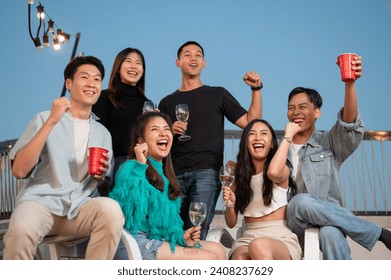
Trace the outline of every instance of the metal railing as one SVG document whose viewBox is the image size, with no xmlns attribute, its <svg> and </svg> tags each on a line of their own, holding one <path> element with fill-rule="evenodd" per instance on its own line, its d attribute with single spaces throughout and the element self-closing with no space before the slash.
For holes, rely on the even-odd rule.
<svg viewBox="0 0 391 280">
<path fill-rule="evenodd" d="M 391 172 L 389 164 L 391 157 L 391 131 L 366 131 L 364 135 L 364 140 L 359 147 L 344 163 L 340 170 L 340 178 L 342 185 L 345 199 L 346 207 L 354 213 L 358 215 L 362 215 L 371 216 L 375 215 L 382 216 L 391 216 Z M 241 130 L 225 130 L 225 140 L 224 161 L 231 160 L 236 160 L 238 150 L 239 142 L 242 132 Z M 282 139 L 284 130 L 276 130 L 277 138 Z M 222 211 L 222 200 L 217 203 L 216 209 Z"/>
<path fill-rule="evenodd" d="M 360 146 L 355 152 L 342 166 L 340 172 L 340 177 L 342 184 L 345 197 L 346 207 L 356 214 L 363 215 L 391 215 L 391 171 L 388 163 L 391 159 L 391 131 L 367 131 L 364 136 L 364 140 Z M 21 185 L 21 181 L 17 180 L 12 174 L 11 169 L 11 163 L 9 157 L 9 152 L 16 141 L 16 139 L 0 142 L 0 212 L 3 217 L 10 214 L 14 208 L 15 197 Z M 225 130 L 225 141 L 224 160 L 236 160 L 239 142 L 242 132 L 241 130 Z M 222 201 L 218 201 L 216 208 L 217 212 L 222 210 Z M 283 136 L 284 131 L 278 129 L 276 132 L 278 139 Z"/>
<path fill-rule="evenodd" d="M 12 212 L 15 207 L 15 199 L 21 185 L 19 181 L 12 175 L 11 162 L 9 156 L 9 152 L 13 145 L 16 140 L 0 142 L 0 219 L 4 219 L 9 218 Z"/>
</svg>

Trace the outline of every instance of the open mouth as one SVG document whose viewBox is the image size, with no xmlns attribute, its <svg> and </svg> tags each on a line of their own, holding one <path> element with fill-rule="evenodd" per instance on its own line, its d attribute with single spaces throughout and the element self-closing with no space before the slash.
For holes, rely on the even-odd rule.
<svg viewBox="0 0 391 280">
<path fill-rule="evenodd" d="M 304 120 L 303 118 L 296 118 L 291 121 L 298 124 L 299 124 L 305 121 Z"/>
<path fill-rule="evenodd" d="M 139 74 L 135 71 L 127 71 L 128 76 L 129 75 L 136 76 Z"/>
<path fill-rule="evenodd" d="M 168 140 L 161 140 L 157 142 L 157 145 L 163 148 L 167 148 L 168 144 Z"/>
<path fill-rule="evenodd" d="M 260 143 L 255 143 L 254 145 L 253 143 L 253 148 L 255 151 L 263 149 L 265 146 L 264 144 Z"/>
</svg>

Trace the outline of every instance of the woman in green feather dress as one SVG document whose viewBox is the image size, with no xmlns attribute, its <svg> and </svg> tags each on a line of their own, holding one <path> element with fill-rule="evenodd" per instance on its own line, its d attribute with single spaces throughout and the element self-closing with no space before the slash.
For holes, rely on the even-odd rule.
<svg viewBox="0 0 391 280">
<path fill-rule="evenodd" d="M 181 202 L 179 184 L 176 179 L 171 161 L 170 152 L 173 139 L 171 121 L 166 114 L 159 112 L 148 112 L 138 117 L 132 132 L 128 160 L 121 165 L 115 177 L 115 185 L 109 196 L 117 201 L 120 205 L 125 217 L 125 227 L 135 238 L 139 246 L 143 259 L 153 260 L 158 259 L 166 260 L 171 259 L 181 259 L 185 260 L 198 259 L 202 260 L 213 259 L 227 259 L 223 246 L 219 243 L 207 241 L 200 241 L 200 226 L 193 227 L 185 231 L 183 229 L 183 223 L 179 214 Z"/>
</svg>

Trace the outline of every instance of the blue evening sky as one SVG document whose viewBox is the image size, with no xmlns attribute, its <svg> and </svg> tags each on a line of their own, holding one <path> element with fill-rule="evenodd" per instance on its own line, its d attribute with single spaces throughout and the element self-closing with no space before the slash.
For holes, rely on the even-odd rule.
<svg viewBox="0 0 391 280">
<path fill-rule="evenodd" d="M 368 130 L 391 130 L 391 93 L 390 89 L 391 41 L 391 0 L 296 0 L 199 0 L 195 1 L 173 0 L 148 0 L 138 1 L 128 0 L 108 1 L 94 0 L 40 1 L 50 16 L 60 28 L 72 35 L 71 40 L 58 51 L 48 48 L 37 52 L 28 34 L 27 0 L 2 1 L 2 15 L 0 19 L 1 48 L 0 57 L 0 141 L 18 138 L 33 115 L 40 111 L 50 109 L 52 101 L 60 96 L 63 84 L 63 70 L 71 56 L 75 33 L 81 33 L 78 51 L 99 57 L 107 68 L 103 88 L 107 86 L 108 77 L 116 54 L 125 47 L 135 47 L 140 49 L 146 57 L 146 95 L 156 103 L 180 86 L 181 74 L 175 63 L 177 48 L 187 40 L 195 40 L 204 46 L 207 65 L 202 74 L 204 84 L 225 86 L 247 109 L 250 103 L 250 90 L 241 80 L 246 71 L 257 71 L 261 75 L 264 86 L 263 95 L 263 117 L 271 122 L 275 129 L 284 129 L 286 121 L 287 95 L 296 85 L 316 88 L 324 98 L 322 115 L 317 124 L 318 129 L 328 129 L 334 122 L 338 111 L 343 103 L 344 89 L 335 60 L 339 53 L 354 52 L 363 56 L 364 75 L 357 83 L 360 110 Z M 35 34 L 37 27 L 36 8 L 38 1 L 32 7 L 32 29 Z M 226 128 L 236 128 L 231 124 L 226 122 Z"/>
</svg>

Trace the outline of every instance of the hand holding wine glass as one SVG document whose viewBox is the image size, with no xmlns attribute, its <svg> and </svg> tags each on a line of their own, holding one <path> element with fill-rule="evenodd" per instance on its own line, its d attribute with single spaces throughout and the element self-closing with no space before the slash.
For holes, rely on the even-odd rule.
<svg viewBox="0 0 391 280">
<path fill-rule="evenodd" d="M 153 102 L 149 100 L 148 100 L 144 102 L 143 109 L 143 113 L 150 112 L 151 112 L 155 111 L 156 107 L 156 104 Z"/>
<path fill-rule="evenodd" d="M 235 179 L 235 169 L 232 165 L 228 164 L 224 164 L 220 169 L 220 173 L 219 174 L 221 183 L 223 188 L 226 187 L 231 187 Z M 224 201 L 224 205 L 222 206 L 226 206 L 228 205 L 227 201 Z"/>
<path fill-rule="evenodd" d="M 177 106 L 176 104 L 175 114 L 176 112 L 176 117 L 178 120 L 179 121 L 183 122 L 187 122 L 189 117 L 189 109 L 187 105 L 188 104 L 178 104 Z M 183 133 L 182 135 L 178 137 L 179 140 L 184 141 L 191 139 L 191 136 L 187 135 L 185 134 L 187 133 Z"/>
<path fill-rule="evenodd" d="M 189 212 L 189 216 L 192 223 L 195 227 L 199 226 L 202 224 L 206 217 L 207 209 L 207 204 L 204 202 L 192 202 L 190 203 Z M 199 242 L 198 242 L 196 246 L 199 247 L 201 246 Z"/>
</svg>

